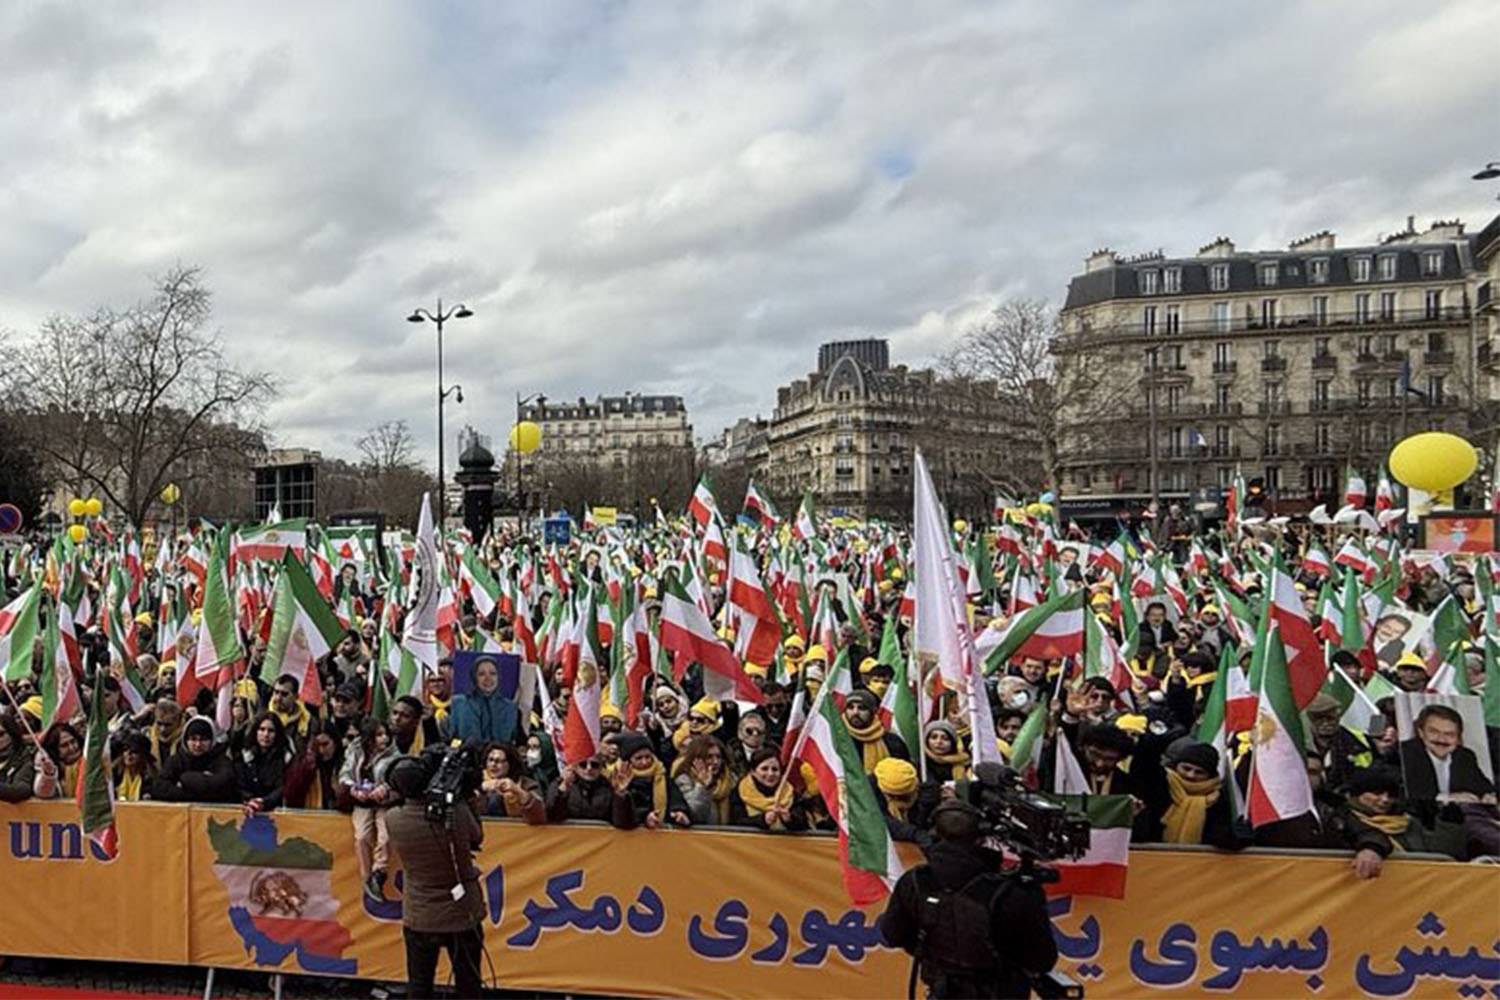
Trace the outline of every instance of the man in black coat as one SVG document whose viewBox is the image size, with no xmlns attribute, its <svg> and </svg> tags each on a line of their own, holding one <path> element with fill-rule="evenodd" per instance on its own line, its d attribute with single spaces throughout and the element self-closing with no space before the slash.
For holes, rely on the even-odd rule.
<svg viewBox="0 0 1500 1000">
<path fill-rule="evenodd" d="M 1442 704 L 1430 704 L 1421 709 L 1415 720 L 1416 736 L 1402 742 L 1400 752 L 1407 797 L 1410 801 L 1434 801 L 1440 797 L 1472 796 L 1476 799 L 1495 795 L 1495 784 L 1485 775 L 1473 750 L 1463 745 L 1463 718 L 1456 710 Z"/>
<path fill-rule="evenodd" d="M 999 874 L 1001 855 L 980 846 L 979 814 L 971 805 L 948 801 L 933 813 L 933 832 L 937 840 L 927 852 L 927 862 L 907 872 L 898 881 L 878 925 L 885 945 L 905 950 L 915 958 L 918 972 L 934 997 L 1010 998 L 1030 996 L 1029 976 L 1047 973 L 1055 966 L 1057 951 L 1044 895 L 1039 885 Z"/>
</svg>

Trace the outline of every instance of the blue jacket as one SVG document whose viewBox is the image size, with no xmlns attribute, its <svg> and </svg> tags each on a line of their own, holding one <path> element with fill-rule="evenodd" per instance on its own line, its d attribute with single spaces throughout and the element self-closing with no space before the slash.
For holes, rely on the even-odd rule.
<svg viewBox="0 0 1500 1000">
<path fill-rule="evenodd" d="M 449 737 L 467 741 L 471 740 L 481 743 L 488 741 L 514 743 L 520 731 L 520 717 L 517 703 L 503 696 L 497 689 L 488 695 L 476 690 L 469 693 L 455 696 L 449 710 L 448 721 Z"/>
</svg>

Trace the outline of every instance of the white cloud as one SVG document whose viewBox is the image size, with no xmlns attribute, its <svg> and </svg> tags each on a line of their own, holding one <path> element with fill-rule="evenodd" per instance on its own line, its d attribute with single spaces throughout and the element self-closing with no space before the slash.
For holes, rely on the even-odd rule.
<svg viewBox="0 0 1500 1000">
<path fill-rule="evenodd" d="M 1487 221 L 1494 193 L 1467 176 L 1494 153 L 1500 8 L 1483 0 L 1426 7 L 1397 2 L 1248 5 L 891 3 L 559 3 L 526 6 L 347 3 L 109 9 L 81 2 L 13 4 L 0 28 L 0 217 L 0 326 L 29 331 L 47 313 L 139 298 L 149 275 L 179 261 L 203 265 L 234 357 L 279 374 L 284 394 L 269 414 L 282 441 L 347 452 L 365 426 L 403 416 L 426 442 L 434 425 L 434 328 L 403 322 L 412 306 L 465 300 L 476 316 L 445 328 L 447 366 L 468 400 L 447 417 L 503 437 L 518 391 L 565 397 L 631 389 L 683 393 L 700 435 L 774 405 L 776 386 L 812 368 L 818 342 L 835 337 L 889 334 L 896 361 L 926 362 L 1004 295 L 1059 297 L 1092 248 L 1189 250 L 1223 232 L 1242 245 L 1275 245 L 1325 226 L 1354 241 L 1399 227 L 1407 214 Z"/>
</svg>

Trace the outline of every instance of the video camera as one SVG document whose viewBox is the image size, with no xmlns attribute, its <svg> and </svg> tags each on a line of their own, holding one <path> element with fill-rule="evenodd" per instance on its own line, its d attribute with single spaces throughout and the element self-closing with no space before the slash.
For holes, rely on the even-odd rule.
<svg viewBox="0 0 1500 1000">
<path fill-rule="evenodd" d="M 457 803 L 471 797 L 480 788 L 482 771 L 477 748 L 472 744 L 455 741 L 452 745 L 428 747 L 418 758 L 428 776 L 424 791 L 426 818 L 431 822 L 447 825 L 451 822 L 454 808 Z"/>
<path fill-rule="evenodd" d="M 1057 872 L 1036 865 L 1065 857 L 1077 859 L 1090 847 L 1090 822 L 1082 814 L 1071 810 L 1057 797 L 1025 788 L 1018 773 L 1010 768 L 990 761 L 976 765 L 968 790 L 969 803 L 982 814 L 981 832 L 1017 855 L 1022 863 L 1018 875 L 1044 882 L 1056 881 Z"/>
</svg>

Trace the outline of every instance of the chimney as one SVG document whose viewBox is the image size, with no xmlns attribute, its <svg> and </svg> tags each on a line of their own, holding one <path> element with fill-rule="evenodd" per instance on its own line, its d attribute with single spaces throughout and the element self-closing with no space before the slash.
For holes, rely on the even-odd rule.
<svg viewBox="0 0 1500 1000">
<path fill-rule="evenodd" d="M 1197 255 L 1200 258 L 1222 258 L 1232 256 L 1235 251 L 1235 245 L 1226 237 L 1221 236 L 1212 242 L 1199 248 Z"/>
<path fill-rule="evenodd" d="M 1085 261 L 1085 273 L 1091 273 L 1112 268 L 1119 262 L 1115 253 L 1108 248 L 1101 248 L 1087 257 Z"/>
</svg>

